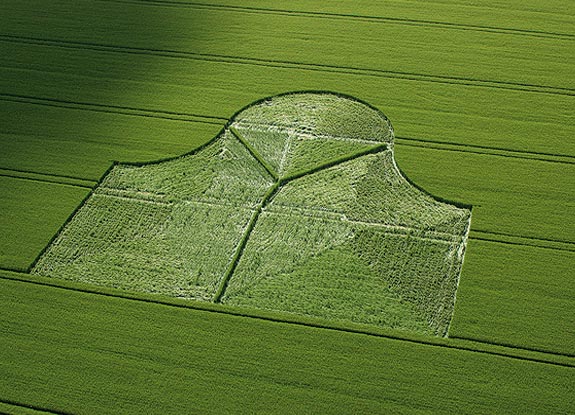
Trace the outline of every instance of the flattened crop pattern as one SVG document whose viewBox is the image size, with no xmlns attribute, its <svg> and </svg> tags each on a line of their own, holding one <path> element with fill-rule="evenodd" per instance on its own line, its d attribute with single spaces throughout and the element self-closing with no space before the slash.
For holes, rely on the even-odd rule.
<svg viewBox="0 0 575 415">
<path fill-rule="evenodd" d="M 398 170 L 393 157 L 393 128 L 383 113 L 358 100 L 336 94 L 307 92 L 281 95 L 257 102 L 238 113 L 214 140 L 196 151 L 174 159 L 143 165 L 118 164 L 113 168 L 36 263 L 33 272 L 45 276 L 82 281 L 108 287 L 287 312 L 322 318 L 383 326 L 443 336 L 448 333 L 470 222 L 470 209 L 442 202 L 411 185 Z"/>
</svg>

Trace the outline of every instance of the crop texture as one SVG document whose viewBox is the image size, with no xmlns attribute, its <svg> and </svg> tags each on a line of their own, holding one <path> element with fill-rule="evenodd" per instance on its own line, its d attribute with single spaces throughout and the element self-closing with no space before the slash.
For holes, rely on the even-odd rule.
<svg viewBox="0 0 575 415">
<path fill-rule="evenodd" d="M 282 95 L 259 101 L 236 114 L 216 138 L 196 151 L 177 158 L 154 163 L 136 165 L 116 164 L 37 262 L 32 272 L 45 276 L 88 282 L 109 287 L 286 312 L 333 320 L 350 321 L 445 336 L 451 320 L 470 222 L 470 209 L 439 201 L 409 183 L 397 168 L 393 154 L 393 128 L 383 113 L 355 99 L 335 94 L 309 92 Z"/>
</svg>

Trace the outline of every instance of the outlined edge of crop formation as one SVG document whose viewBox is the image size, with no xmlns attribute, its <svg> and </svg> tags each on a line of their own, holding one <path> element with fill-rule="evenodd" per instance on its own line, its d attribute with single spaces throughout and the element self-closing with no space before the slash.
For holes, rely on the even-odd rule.
<svg viewBox="0 0 575 415">
<path fill-rule="evenodd" d="M 451 321 L 470 224 L 471 206 L 438 199 L 411 183 L 395 164 L 392 125 L 380 110 L 356 98 L 326 91 L 300 91 L 273 96 L 255 102 L 237 112 L 214 139 L 185 155 L 146 163 L 115 163 L 32 265 L 31 273 L 120 289 L 278 311 L 446 336 Z"/>
</svg>

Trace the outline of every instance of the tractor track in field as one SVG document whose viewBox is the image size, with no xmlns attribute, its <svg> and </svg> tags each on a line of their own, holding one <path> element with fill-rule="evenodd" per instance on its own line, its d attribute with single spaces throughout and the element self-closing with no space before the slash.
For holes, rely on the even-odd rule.
<svg viewBox="0 0 575 415">
<path fill-rule="evenodd" d="M 44 407 L 32 404 L 20 402 L 9 399 L 5 399 L 0 397 L 0 402 L 11 406 L 16 407 L 23 409 L 31 410 L 36 411 L 40 413 L 46 413 L 58 415 L 74 415 L 74 413 L 56 409 L 52 408 Z"/>
<path fill-rule="evenodd" d="M 72 101 L 50 98 L 0 93 L 0 101 L 6 101 L 61 108 L 123 115 L 164 119 L 173 121 L 207 123 L 208 124 L 224 126 L 228 119 L 220 116 L 155 110 L 94 103 Z M 444 151 L 453 151 L 529 160 L 565 164 L 575 164 L 575 156 L 541 152 L 532 152 L 525 150 L 517 150 L 506 148 L 475 145 L 456 143 L 420 138 L 396 136 L 396 144 L 420 148 L 429 148 Z"/>
<path fill-rule="evenodd" d="M 575 165 L 575 156 L 540 152 L 532 152 L 524 150 L 515 150 L 498 147 L 494 147 L 465 144 L 458 144 L 446 142 L 407 137 L 403 137 L 395 136 L 397 145 L 421 148 L 425 148 L 443 151 L 450 151 L 485 155 L 512 158 L 518 159 L 533 160 L 548 162 Z"/>
<path fill-rule="evenodd" d="M 66 180 L 81 182 L 88 182 L 94 185 L 99 181 L 97 179 L 93 179 L 68 175 L 53 173 L 48 173 L 38 172 L 30 170 L 16 169 L 0 167 L 0 173 L 5 173 L 17 175 L 21 176 L 26 174 L 40 176 L 45 176 L 51 178 L 56 178 Z"/>
<path fill-rule="evenodd" d="M 266 59 L 228 55 L 199 53 L 183 51 L 112 45 L 93 43 L 34 38 L 14 35 L 0 34 L 0 41 L 79 50 L 91 50 L 104 52 L 158 56 L 176 59 L 183 59 L 243 65 L 333 73 L 339 73 L 349 75 L 377 77 L 412 81 L 497 89 L 543 94 L 566 96 L 575 96 L 575 89 L 556 86 L 494 80 L 485 80 L 473 78 L 449 76 L 366 68 L 325 64 Z"/>
<path fill-rule="evenodd" d="M 212 303 L 201 304 L 197 302 L 181 301 L 177 299 L 157 298 L 111 289 L 99 288 L 82 284 L 81 286 L 64 281 L 47 281 L 53 279 L 33 277 L 28 273 L 19 270 L 0 268 L 0 270 L 11 274 L 0 273 L 0 279 L 8 280 L 65 290 L 73 292 L 116 298 L 196 311 L 249 318 L 283 324 L 308 327 L 313 329 L 330 330 L 345 333 L 365 335 L 416 344 L 482 354 L 541 364 L 545 364 L 569 368 L 575 368 L 575 362 L 559 361 L 552 359 L 557 358 L 570 359 L 575 357 L 571 354 L 518 346 L 514 345 L 504 345 L 492 342 L 454 336 L 447 337 L 451 339 L 474 343 L 488 348 L 493 347 L 498 347 L 506 350 L 494 350 L 482 349 L 467 345 L 450 344 L 440 338 L 427 340 L 411 338 L 404 336 L 373 331 L 366 328 L 343 327 L 335 325 L 330 325 L 320 321 L 307 320 L 294 315 L 288 316 L 269 315 L 264 311 L 258 312 L 251 310 L 232 309 L 221 307 Z M 521 353 L 537 353 L 539 357 L 516 354 Z"/>
<path fill-rule="evenodd" d="M 41 173 L 30 171 L 0 168 L 0 177 L 4 177 L 31 181 L 45 183 L 67 186 L 78 187 L 92 190 L 97 185 L 97 181 L 62 175 Z"/>
<path fill-rule="evenodd" d="M 453 30 L 483 32 L 522 36 L 557 39 L 570 41 L 575 40 L 575 34 L 537 30 L 520 29 L 483 25 L 477 25 L 421 19 L 415 19 L 345 13 L 323 12 L 282 9 L 277 9 L 249 6 L 238 6 L 211 4 L 183 1 L 157 0 L 95 0 L 100 2 L 109 3 L 132 4 L 145 6 L 191 8 L 255 14 L 269 14 L 294 17 L 303 17 L 323 19 L 330 19 L 360 21 L 376 23 L 439 28 Z"/>
<path fill-rule="evenodd" d="M 486 242 L 503 244 L 507 245 L 511 245 L 529 247 L 553 250 L 567 252 L 575 252 L 575 249 L 566 248 L 554 246 L 538 244 L 536 243 L 527 243 L 496 239 L 487 237 L 481 237 L 470 235 L 469 240 L 476 240 Z M 539 239 L 533 238 L 529 238 L 534 241 L 536 241 Z M 517 238 L 522 238 L 521 236 Z"/>
<path fill-rule="evenodd" d="M 522 238 L 528 239 L 532 239 L 544 241 L 548 242 L 557 243 L 567 244 L 575 246 L 575 242 L 565 240 L 548 238 L 538 238 L 524 237 Z M 488 231 L 484 231 L 476 230 L 476 232 L 485 233 L 499 236 L 512 237 L 516 237 L 517 235 L 501 232 Z"/>
<path fill-rule="evenodd" d="M 65 186 L 80 187 L 80 188 L 91 189 L 94 187 L 92 186 L 75 183 L 65 182 L 61 180 L 55 180 L 48 178 L 28 177 L 15 174 L 11 174 L 0 172 L 0 177 L 5 177 L 30 181 L 38 182 L 43 183 L 47 183 Z"/>
<path fill-rule="evenodd" d="M 470 233 L 469 239 L 474 240 L 478 240 L 488 242 L 492 242 L 511 245 L 515 245 L 533 247 L 563 251 L 571 252 L 575 252 L 575 242 L 564 240 L 523 236 L 507 233 L 487 231 L 478 229 L 473 229 Z"/>
<path fill-rule="evenodd" d="M 7 101 L 60 108 L 64 108 L 120 115 L 164 119 L 172 121 L 176 121 L 202 123 L 223 126 L 227 119 L 225 118 L 187 113 L 164 111 L 112 105 L 104 104 L 81 102 L 42 97 L 38 97 L 0 93 L 0 101 Z"/>
</svg>

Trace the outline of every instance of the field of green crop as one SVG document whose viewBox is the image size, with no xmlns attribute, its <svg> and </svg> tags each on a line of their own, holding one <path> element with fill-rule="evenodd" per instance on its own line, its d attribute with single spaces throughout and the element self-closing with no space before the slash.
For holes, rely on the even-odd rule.
<svg viewBox="0 0 575 415">
<path fill-rule="evenodd" d="M 0 346 L 0 413 L 573 413 L 575 409 L 575 130 L 575 8 L 569 0 L 345 1 L 197 0 L 6 0 L 0 14 Z M 361 99 L 386 114 L 396 130 L 393 153 L 398 168 L 413 184 L 439 199 L 474 208 L 453 313 L 447 316 L 448 338 L 425 335 L 443 331 L 422 323 L 420 303 L 433 307 L 416 279 L 382 288 L 373 275 L 395 275 L 389 264 L 401 264 L 416 277 L 439 267 L 427 260 L 457 251 L 457 243 L 440 241 L 466 220 L 408 237 L 374 228 L 378 219 L 395 226 L 406 221 L 392 216 L 398 203 L 419 225 L 434 218 L 417 215 L 431 202 L 411 196 L 412 187 L 394 187 L 404 197 L 386 200 L 388 150 L 369 140 L 376 131 L 356 122 L 363 114 L 350 107 L 321 126 L 325 130 L 311 146 L 303 129 L 284 155 L 286 137 L 281 128 L 262 131 L 261 118 L 301 117 L 289 112 L 249 114 L 245 121 L 236 112 L 258 99 L 299 90 L 332 91 Z M 371 171 L 353 195 L 341 191 Z M 400 253 L 390 262 L 376 246 Z M 235 125 L 210 143 L 236 113 Z M 217 250 L 205 244 L 206 233 L 219 242 Z M 453 206 L 453 212 L 432 212 L 456 216 L 465 210 Z M 343 155 L 354 159 L 330 165 Z M 218 299 L 216 304 L 189 299 Z"/>
</svg>

